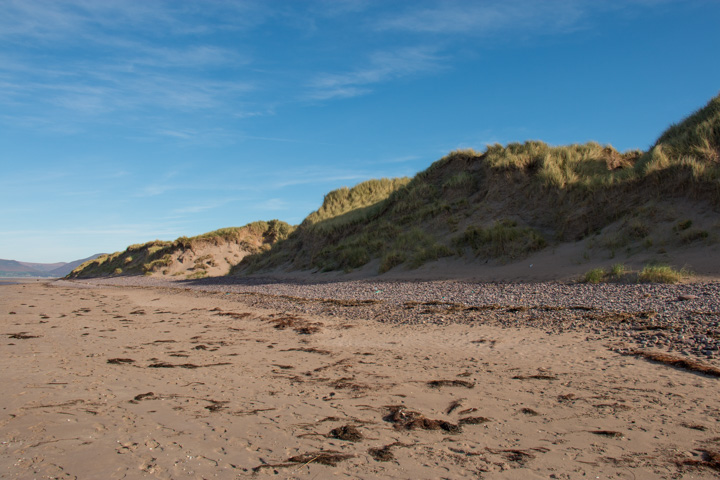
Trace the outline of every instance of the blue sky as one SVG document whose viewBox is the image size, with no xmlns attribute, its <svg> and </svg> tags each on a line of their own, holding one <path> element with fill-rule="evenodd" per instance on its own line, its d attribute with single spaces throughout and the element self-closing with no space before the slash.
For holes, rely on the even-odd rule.
<svg viewBox="0 0 720 480">
<path fill-rule="evenodd" d="M 320 205 L 326 192 L 371 178 L 413 175 L 457 147 L 483 150 L 486 144 L 539 139 L 555 145 L 594 140 L 620 149 L 647 148 L 666 127 L 699 108 L 720 91 L 720 2 L 715 0 L 623 0 L 387 1 L 383 0 L 279 1 L 0 0 L 0 258 L 37 262 L 68 261 L 159 238 L 168 240 L 273 217 L 295 224 Z"/>
</svg>

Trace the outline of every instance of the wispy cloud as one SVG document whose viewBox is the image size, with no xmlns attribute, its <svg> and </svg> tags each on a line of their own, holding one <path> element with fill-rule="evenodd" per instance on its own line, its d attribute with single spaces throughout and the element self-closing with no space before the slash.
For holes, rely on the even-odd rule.
<svg viewBox="0 0 720 480">
<path fill-rule="evenodd" d="M 213 33 L 228 28 L 250 28 L 264 23 L 267 9 L 260 4 L 223 2 L 202 5 L 193 3 L 162 1 L 139 4 L 116 0 L 68 0 L 61 2 L 46 0 L 9 0 L 3 4 L 3 14 L 0 18 L 0 39 L 6 47 L 0 55 L 0 107 L 5 111 L 0 120 L 5 124 L 44 131 L 61 129 L 59 133 L 79 133 L 99 122 L 110 124 L 137 125 L 138 130 L 149 131 L 158 118 L 206 112 L 232 117 L 241 109 L 256 112 L 264 109 L 243 105 L 257 86 L 246 68 L 252 61 L 251 55 L 237 46 L 222 45 Z M 211 19 L 212 31 L 196 32 L 204 18 Z M 242 16 L 236 26 L 232 21 Z"/>
<path fill-rule="evenodd" d="M 143 187 L 133 196 L 138 197 L 152 197 L 162 195 L 168 192 L 180 189 L 182 187 L 178 185 L 160 184 L 151 184 Z"/>
<path fill-rule="evenodd" d="M 90 33 L 94 39 L 101 38 L 100 33 L 105 32 L 108 38 L 112 38 L 117 29 L 129 27 L 149 35 L 155 35 L 159 32 L 184 35 L 204 35 L 220 30 L 237 30 L 251 28 L 263 23 L 272 15 L 272 9 L 260 2 L 178 2 L 170 0 L 159 0 L 151 2 L 128 2 L 124 0 L 64 0 L 60 2 L 53 0 L 6 0 L 3 5 L 3 15 L 0 21 L 0 36 L 19 38 L 31 37 L 51 41 L 74 39 L 79 42 L 85 41 Z"/>
<path fill-rule="evenodd" d="M 586 20 L 598 11 L 631 11 L 646 8 L 653 8 L 678 0 L 605 0 L 600 2 L 593 0 L 506 0 L 475 2 L 470 2 L 459 0 L 442 0 L 421 3 L 425 8 L 419 7 L 417 3 L 403 12 L 381 18 L 376 21 L 374 27 L 381 31 L 395 31 L 420 34 L 439 34 L 449 37 L 484 36 L 495 35 L 504 31 L 511 31 L 522 35 L 555 34 L 567 33 L 583 27 Z"/>
<path fill-rule="evenodd" d="M 195 204 L 189 205 L 172 210 L 172 212 L 170 213 L 182 215 L 189 214 L 195 214 L 204 212 L 216 209 L 224 206 L 237 200 L 233 198 L 229 198 L 227 199 L 200 202 Z"/>
<path fill-rule="evenodd" d="M 282 211 L 288 208 L 290 204 L 286 201 L 282 199 L 278 198 L 272 198 L 256 204 L 253 207 L 261 211 Z"/>
<path fill-rule="evenodd" d="M 366 94 L 372 91 L 371 85 L 415 74 L 425 73 L 443 68 L 442 59 L 436 52 L 435 48 L 423 47 L 410 47 L 389 51 L 383 51 L 372 54 L 366 66 L 344 73 L 328 73 L 320 75 L 311 82 L 309 98 L 316 100 L 323 100 L 334 98 L 352 97 Z"/>
<path fill-rule="evenodd" d="M 372 175 L 353 172 L 330 172 L 326 169 L 320 168 L 314 169 L 310 168 L 302 171 L 292 172 L 284 172 L 281 177 L 270 182 L 271 188 L 283 188 L 291 186 L 314 184 L 324 184 L 351 181 L 356 182 L 370 178 Z"/>
<path fill-rule="evenodd" d="M 524 30 L 529 28 L 533 31 L 552 29 L 563 29 L 575 24 L 584 15 L 590 2 L 583 0 L 545 0 L 540 2 L 533 0 L 507 0 L 500 2 L 471 2 L 449 1 L 434 3 L 430 7 L 409 9 L 400 14 L 382 19 L 375 24 L 378 30 L 393 30 L 418 33 L 433 33 L 449 35 L 466 34 L 485 35 L 507 29 Z"/>
</svg>

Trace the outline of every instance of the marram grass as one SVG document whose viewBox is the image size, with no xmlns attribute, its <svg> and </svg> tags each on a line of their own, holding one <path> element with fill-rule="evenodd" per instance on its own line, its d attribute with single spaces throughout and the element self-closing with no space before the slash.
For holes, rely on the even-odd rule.
<svg viewBox="0 0 720 480">
<path fill-rule="evenodd" d="M 681 281 L 690 274 L 685 270 L 676 270 L 670 266 L 666 265 L 647 265 L 642 269 L 638 275 L 638 281 L 648 283 L 656 283 L 673 284 Z"/>
</svg>

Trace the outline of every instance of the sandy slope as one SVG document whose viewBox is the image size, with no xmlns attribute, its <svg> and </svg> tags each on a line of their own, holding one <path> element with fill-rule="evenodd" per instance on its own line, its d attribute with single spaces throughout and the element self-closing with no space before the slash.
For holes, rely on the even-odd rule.
<svg viewBox="0 0 720 480">
<path fill-rule="evenodd" d="M 591 339 L 581 332 L 548 335 L 539 329 L 457 325 L 390 326 L 373 321 L 289 315 L 238 303 L 237 297 L 152 288 L 78 288 L 36 283 L 0 286 L 2 416 L 0 422 L 0 477 L 7 478 L 233 478 L 249 476 L 287 478 L 644 478 L 717 478 L 717 470 L 681 464 L 705 459 L 703 452 L 720 450 L 720 380 L 612 353 L 601 339 Z M 353 441 L 333 438 L 333 429 L 353 425 L 363 438 Z M 402 423 L 450 430 L 401 429 Z M 480 423 L 457 426 L 462 418 L 474 418 Z M 456 385 L 430 386 L 431 381 L 451 381 Z M 446 423 L 423 421 L 411 412 Z"/>
</svg>

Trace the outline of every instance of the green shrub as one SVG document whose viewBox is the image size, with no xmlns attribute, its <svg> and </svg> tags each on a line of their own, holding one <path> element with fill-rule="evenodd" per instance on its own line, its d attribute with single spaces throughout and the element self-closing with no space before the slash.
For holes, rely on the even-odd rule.
<svg viewBox="0 0 720 480">
<path fill-rule="evenodd" d="M 628 273 L 627 267 L 623 264 L 621 263 L 617 263 L 613 265 L 612 266 L 609 273 L 609 275 L 614 278 L 618 279 L 622 278 L 624 275 Z"/>
<path fill-rule="evenodd" d="M 446 257 L 451 256 L 453 253 L 449 247 L 438 243 L 431 243 L 433 244 L 419 247 L 414 253 L 409 264 L 413 268 L 417 268 L 430 261 L 434 261 Z"/>
<path fill-rule="evenodd" d="M 656 264 L 658 265 L 646 265 L 638 275 L 638 281 L 648 283 L 660 283 L 671 284 L 680 282 L 687 274 L 685 270 L 678 271 L 667 265 Z"/>
<path fill-rule="evenodd" d="M 650 232 L 650 228 L 646 223 L 638 219 L 634 219 L 629 222 L 629 224 L 623 229 L 632 240 L 637 240 L 642 239 L 648 236 Z"/>
<path fill-rule="evenodd" d="M 607 279 L 607 274 L 603 268 L 596 268 L 589 271 L 584 275 L 583 280 L 586 283 L 591 283 L 595 284 L 603 282 Z"/>
<path fill-rule="evenodd" d="M 709 236 L 709 232 L 704 230 L 695 229 L 691 229 L 684 232 L 680 239 L 682 243 L 687 244 L 692 243 L 696 241 L 703 240 L 707 239 Z"/>
<path fill-rule="evenodd" d="M 399 265 L 400 265 L 406 261 L 406 255 L 401 251 L 393 250 L 386 254 L 382 257 L 379 269 L 379 273 L 384 273 Z"/>
<path fill-rule="evenodd" d="M 162 267 L 170 265 L 172 262 L 172 258 L 170 254 L 165 254 L 162 258 L 154 260 L 146 264 L 142 267 L 145 273 L 150 273 L 154 272 L 158 270 Z"/>
<path fill-rule="evenodd" d="M 673 228 L 673 231 L 678 232 L 683 231 L 689 229 L 692 225 L 693 224 L 692 220 L 688 219 L 687 219 L 677 223 Z"/>
</svg>

